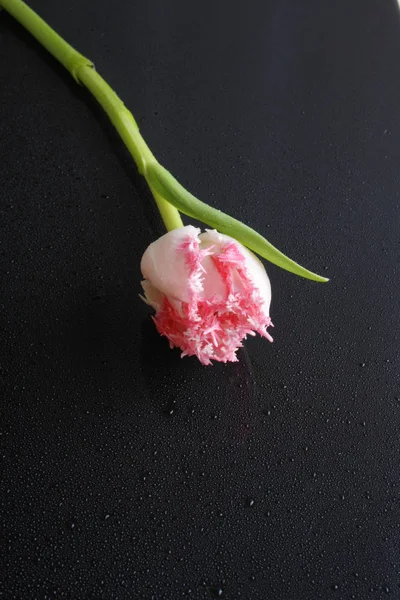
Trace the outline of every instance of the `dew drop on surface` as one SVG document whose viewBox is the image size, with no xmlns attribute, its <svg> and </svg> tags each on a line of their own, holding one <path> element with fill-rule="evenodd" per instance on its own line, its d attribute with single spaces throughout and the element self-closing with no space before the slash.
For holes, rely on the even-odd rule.
<svg viewBox="0 0 400 600">
<path fill-rule="evenodd" d="M 211 587 L 207 587 L 207 591 L 212 598 L 221 598 L 223 594 L 223 589 L 217 586 L 209 586 Z"/>
<path fill-rule="evenodd" d="M 75 525 L 76 525 L 74 520 L 68 520 L 66 524 L 67 528 L 71 530 L 75 529 Z"/>
</svg>

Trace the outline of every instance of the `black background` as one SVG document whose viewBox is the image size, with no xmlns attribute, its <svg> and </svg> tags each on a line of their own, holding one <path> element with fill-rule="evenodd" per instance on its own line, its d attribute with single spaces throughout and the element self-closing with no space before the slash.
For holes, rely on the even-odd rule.
<svg viewBox="0 0 400 600">
<path fill-rule="evenodd" d="M 395 0 L 269 1 L 234 3 L 71 1 L 32 0 L 32 5 L 56 30 L 92 60 L 136 116 L 144 136 L 161 163 L 197 196 L 248 223 L 296 261 L 331 278 L 329 285 L 311 283 L 267 264 L 273 291 L 274 344 L 250 338 L 235 364 L 204 367 L 194 358 L 182 360 L 155 331 L 147 308 L 140 300 L 140 254 L 164 231 L 150 194 L 112 128 L 91 97 L 4 12 L 0 14 L 1 346 L 2 564 L 0 590 L 3 598 L 198 599 L 303 600 L 400 597 L 399 367 L 400 147 L 400 15 Z"/>
</svg>

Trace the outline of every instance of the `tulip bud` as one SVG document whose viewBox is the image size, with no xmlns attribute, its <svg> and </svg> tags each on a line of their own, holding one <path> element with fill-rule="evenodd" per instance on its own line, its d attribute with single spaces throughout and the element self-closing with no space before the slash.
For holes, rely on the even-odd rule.
<svg viewBox="0 0 400 600">
<path fill-rule="evenodd" d="M 271 341 L 273 337 L 265 330 L 272 325 L 269 315 L 271 296 L 270 282 L 263 265 L 250 251 L 235 240 L 214 230 L 207 230 L 202 234 L 200 229 L 189 225 L 169 232 L 150 245 L 142 256 L 141 269 L 144 279 L 142 285 L 145 296 L 143 300 L 156 310 L 154 319 L 158 332 L 169 339 L 170 346 L 182 348 L 182 356 L 196 355 L 202 364 L 207 365 L 213 360 L 225 362 L 237 361 L 236 352 L 248 334 L 253 335 L 257 332 Z"/>
</svg>

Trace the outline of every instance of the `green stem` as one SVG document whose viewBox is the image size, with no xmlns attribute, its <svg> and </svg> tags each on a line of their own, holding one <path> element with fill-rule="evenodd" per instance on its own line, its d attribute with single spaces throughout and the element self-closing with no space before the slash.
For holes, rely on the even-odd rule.
<svg viewBox="0 0 400 600">
<path fill-rule="evenodd" d="M 92 94 L 103 108 L 118 132 L 134 160 L 140 173 L 145 176 L 149 164 L 153 164 L 157 162 L 139 131 L 137 124 L 133 116 L 121 100 L 103 78 L 95 71 L 93 63 L 77 51 L 60 36 L 55 31 L 21 0 L 0 0 L 0 5 L 36 38 L 38 42 L 66 68 L 77 82 L 83 84 Z M 152 190 L 158 208 L 167 230 L 184 227 L 178 210 L 170 204 L 158 193 Z"/>
</svg>

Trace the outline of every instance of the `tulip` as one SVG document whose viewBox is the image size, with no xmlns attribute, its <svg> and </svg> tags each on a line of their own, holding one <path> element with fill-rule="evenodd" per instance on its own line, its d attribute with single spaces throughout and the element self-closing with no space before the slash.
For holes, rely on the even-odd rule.
<svg viewBox="0 0 400 600">
<path fill-rule="evenodd" d="M 183 187 L 175 177 L 157 161 L 141 134 L 133 116 L 114 91 L 99 74 L 90 60 L 78 52 L 61 37 L 22 0 L 0 0 L 0 8 L 7 11 L 24 27 L 68 70 L 75 80 L 90 91 L 109 117 L 148 184 L 168 233 L 149 246 L 143 256 L 141 266 L 145 279 L 142 283 L 145 294 L 144 300 L 156 310 L 154 320 L 159 332 L 167 337 L 171 345 L 182 348 L 182 355 L 196 355 L 203 364 L 210 364 L 212 360 L 225 362 L 237 360 L 236 352 L 248 334 L 253 335 L 257 332 L 271 341 L 267 328 L 272 325 L 269 315 L 271 292 L 269 280 L 264 268 L 252 251 L 280 267 L 310 280 L 326 283 L 328 279 L 310 271 L 283 254 L 259 233 L 233 217 L 201 201 Z M 213 229 L 201 234 L 199 229 L 183 225 L 181 213 L 218 229 L 221 233 Z"/>
<path fill-rule="evenodd" d="M 180 347 L 183 356 L 196 355 L 203 365 L 210 365 L 211 361 L 234 362 L 238 360 L 236 354 L 246 336 L 257 333 L 271 341 L 273 340 L 266 328 L 272 325 L 269 313 L 271 298 L 271 288 L 269 279 L 263 265 L 255 255 L 234 239 L 215 230 L 207 230 L 203 234 L 200 229 L 189 225 L 166 233 L 146 249 L 141 261 L 141 269 L 144 279 L 142 285 L 145 296 L 141 298 L 157 312 L 153 318 L 160 334 L 167 337 L 171 347 Z"/>
</svg>

